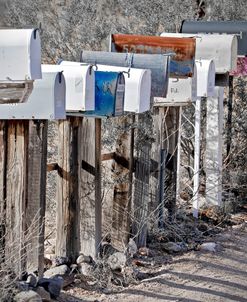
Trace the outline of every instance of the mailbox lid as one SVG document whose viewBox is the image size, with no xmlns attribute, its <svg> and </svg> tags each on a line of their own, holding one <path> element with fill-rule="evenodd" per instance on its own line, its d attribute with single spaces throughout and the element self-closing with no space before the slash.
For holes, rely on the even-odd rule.
<svg viewBox="0 0 247 302">
<path fill-rule="evenodd" d="M 181 27 L 180 32 L 185 33 L 221 33 L 234 34 L 238 34 L 237 38 L 238 40 L 238 55 L 247 55 L 247 22 L 245 21 L 190 21 L 184 20 L 182 23 Z"/>
<path fill-rule="evenodd" d="M 36 80 L 34 84 L 33 90 L 27 102 L 18 104 L 5 104 L 1 105 L 0 115 L 0 119 L 62 119 L 66 118 L 65 105 L 65 80 L 63 74 L 60 72 L 42 72 L 42 79 Z"/>
<path fill-rule="evenodd" d="M 197 96 L 200 97 L 211 97 L 214 95 L 215 81 L 215 65 L 213 61 L 211 60 L 196 60 L 197 72 Z"/>
<path fill-rule="evenodd" d="M 218 34 L 202 34 L 174 33 L 167 33 L 165 32 L 160 35 L 166 37 L 175 37 L 179 38 L 188 37 L 192 37 L 196 38 L 196 52 L 195 56 L 196 60 L 200 60 L 205 59 L 210 60 L 214 60 L 216 71 L 217 74 L 223 74 L 229 72 L 236 69 L 237 59 L 237 51 L 238 43 L 236 35 Z"/>
<path fill-rule="evenodd" d="M 171 37 L 146 36 L 138 35 L 133 35 L 115 34 L 111 35 L 111 39 L 110 43 L 111 47 L 111 51 L 116 52 L 144 53 L 147 54 L 163 54 L 172 53 L 175 55 L 171 57 L 170 72 L 170 77 L 192 77 L 194 68 L 195 46 L 195 38 L 189 38 L 179 39 Z"/>
<path fill-rule="evenodd" d="M 95 71 L 95 111 L 86 111 L 85 114 L 86 116 L 99 117 L 108 117 L 119 116 L 123 115 L 124 109 L 124 104 L 125 84 L 124 75 L 120 72 Z"/>
<path fill-rule="evenodd" d="M 66 86 L 66 111 L 77 111 L 94 110 L 95 106 L 95 77 L 94 70 L 88 65 L 80 65 L 82 64 L 71 65 L 69 61 L 64 61 L 59 65 L 42 65 L 42 71 L 47 72 L 54 71 L 58 71 L 63 72 L 65 78 Z"/>
<path fill-rule="evenodd" d="M 85 63 L 106 65 L 117 66 L 130 67 L 140 69 L 147 69 L 151 70 L 151 97 L 157 96 L 161 97 L 165 97 L 167 93 L 168 86 L 169 70 L 170 69 L 169 64 L 170 60 L 169 56 L 164 56 L 160 54 L 156 55 L 146 54 L 122 53 L 118 53 L 95 51 L 81 51 L 81 61 Z"/>
<path fill-rule="evenodd" d="M 13 81 L 35 80 L 41 78 L 41 46 L 39 34 L 38 30 L 34 29 L 0 29 L 0 81 L 5 81 L 9 79 Z"/>
<path fill-rule="evenodd" d="M 151 71 L 146 69 L 140 69 L 123 67 L 103 65 L 97 65 L 97 71 L 111 71 L 124 72 L 125 84 L 124 108 L 124 111 L 140 113 L 150 110 L 150 106 L 151 84 Z"/>
</svg>

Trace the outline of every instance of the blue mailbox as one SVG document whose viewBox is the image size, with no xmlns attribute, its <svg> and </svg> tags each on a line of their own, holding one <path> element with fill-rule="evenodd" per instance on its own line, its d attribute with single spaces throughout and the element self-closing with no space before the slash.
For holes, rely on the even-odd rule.
<svg viewBox="0 0 247 302">
<path fill-rule="evenodd" d="M 110 117 L 119 116 L 123 115 L 124 109 L 124 105 L 125 83 L 124 76 L 122 72 L 113 72 L 95 71 L 95 110 L 91 111 L 86 111 L 82 114 L 86 116 L 103 117 Z"/>
</svg>

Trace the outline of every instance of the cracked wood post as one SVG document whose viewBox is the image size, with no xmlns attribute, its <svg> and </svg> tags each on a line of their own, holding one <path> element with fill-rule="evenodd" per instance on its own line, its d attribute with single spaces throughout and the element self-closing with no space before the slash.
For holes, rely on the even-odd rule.
<svg viewBox="0 0 247 302">
<path fill-rule="evenodd" d="M 26 215 L 25 206 L 27 201 L 27 159 L 28 137 L 28 121 L 8 121 L 7 138 L 7 142 L 6 185 L 6 229 L 5 252 L 5 257 L 6 265 L 11 265 L 11 268 L 19 275 L 26 268 L 25 243 L 25 213 Z"/>
<path fill-rule="evenodd" d="M 5 249 L 6 261 L 13 266 L 15 272 L 19 274 L 24 270 L 37 270 L 41 277 L 43 273 L 44 245 L 44 226 L 46 179 L 46 163 L 47 141 L 47 121 L 8 121 L 6 130 L 6 143 L 7 153 L 5 157 L 5 172 L 6 178 L 4 178 L 5 187 L 4 194 L 6 198 L 6 244 Z"/>
<path fill-rule="evenodd" d="M 73 260 L 78 256 L 80 249 L 80 238 L 79 213 L 80 209 L 79 202 L 79 192 L 80 174 L 79 170 L 80 164 L 80 149 L 83 143 L 80 139 L 79 135 L 81 126 L 81 119 L 74 117 L 69 117 L 65 120 L 61 120 L 58 125 L 59 137 L 58 174 L 57 197 L 56 247 L 56 255 L 66 257 Z"/>
<path fill-rule="evenodd" d="M 118 118 L 116 122 L 122 127 L 118 136 L 116 140 L 116 147 L 115 151 L 116 157 L 113 163 L 111 176 L 114 182 L 114 188 L 112 205 L 113 209 L 112 218 L 112 223 L 111 238 L 113 246 L 121 250 L 125 248 L 127 244 L 129 239 L 131 219 L 132 184 L 133 174 L 133 160 L 134 138 L 134 128 L 132 127 L 135 121 L 135 116 L 133 113 L 131 116 L 123 117 Z M 111 201 L 109 200 L 106 202 L 111 203 Z"/>
<path fill-rule="evenodd" d="M 80 172 L 79 197 L 80 201 L 80 236 L 81 242 L 80 247 L 80 251 L 87 255 L 94 257 L 98 256 L 99 246 L 101 242 L 102 223 L 101 178 L 101 120 L 99 119 L 89 118 L 83 117 L 82 122 L 82 126 L 80 129 L 80 144 L 81 148 L 80 153 L 80 161 L 81 159 Z"/>
<path fill-rule="evenodd" d="M 28 171 L 27 184 L 27 193 L 26 216 L 25 220 L 26 228 L 26 241 L 29 247 L 27 249 L 27 271 L 38 271 L 39 277 L 42 277 L 44 268 L 44 238 L 45 224 L 46 192 L 46 175 L 47 153 L 47 137 L 48 121 L 29 121 L 28 151 L 27 166 Z"/>
<path fill-rule="evenodd" d="M 6 130 L 6 122 L 4 121 L 0 121 L 0 215 L 1 219 L 0 224 L 0 249 L 3 254 L 0 255 L 0 258 L 4 257 L 4 243 L 5 227 L 5 223 L 6 215 L 5 217 L 6 205 L 6 156 L 7 148 L 6 150 L 7 145 L 6 136 L 7 135 Z"/>
</svg>

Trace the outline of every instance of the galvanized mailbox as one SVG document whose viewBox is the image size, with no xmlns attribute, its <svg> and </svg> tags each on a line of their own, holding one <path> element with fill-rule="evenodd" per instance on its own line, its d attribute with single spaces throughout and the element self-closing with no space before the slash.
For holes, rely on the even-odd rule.
<svg viewBox="0 0 247 302">
<path fill-rule="evenodd" d="M 237 37 L 233 35 L 225 35 L 213 34 L 209 35 L 205 34 L 201 34 L 167 33 L 166 32 L 161 34 L 162 37 L 175 37 L 179 38 L 190 37 L 194 37 L 196 40 L 196 46 L 195 59 L 198 60 L 206 59 L 209 60 L 214 60 L 217 75 L 218 74 L 224 74 L 236 69 L 237 59 Z"/>
<path fill-rule="evenodd" d="M 81 56 L 81 62 L 93 64 L 98 64 L 116 66 L 121 66 L 129 68 L 147 69 L 151 70 L 151 97 L 165 97 L 167 93 L 168 85 L 170 56 L 164 56 L 160 54 L 156 55 L 145 54 L 123 53 L 102 52 L 98 51 L 82 51 Z"/>
<path fill-rule="evenodd" d="M 42 79 L 36 80 L 34 83 L 34 87 L 32 92 L 27 102 L 18 104 L 4 104 L 0 105 L 0 119 L 62 119 L 66 118 L 65 103 L 65 80 L 63 74 L 64 73 L 51 71 L 52 72 L 42 72 Z"/>
<path fill-rule="evenodd" d="M 0 29 L 0 103 L 4 103 L 25 102 L 33 89 L 33 81 L 41 78 L 41 47 L 39 33 L 37 29 Z"/>
<path fill-rule="evenodd" d="M 119 116 L 123 115 L 124 109 L 125 82 L 123 73 L 119 72 L 113 72 L 95 71 L 95 111 L 88 111 L 84 112 L 84 116 L 103 117 L 110 117 Z"/>
<path fill-rule="evenodd" d="M 53 71 L 62 72 L 64 76 L 66 85 L 66 112 L 77 112 L 95 109 L 95 74 L 92 66 L 79 64 L 73 65 L 70 64 L 74 62 L 62 61 L 60 65 L 42 65 L 42 71 L 45 72 Z"/>
<path fill-rule="evenodd" d="M 213 61 L 211 60 L 196 60 L 197 78 L 197 97 L 211 97 L 214 95 L 215 85 L 215 65 Z"/>
<path fill-rule="evenodd" d="M 192 78 L 188 77 L 189 78 L 170 78 L 169 81 L 169 87 L 167 95 L 167 97 L 165 98 L 154 97 L 154 106 L 185 106 L 196 100 L 197 94 L 197 72 L 196 67 L 195 65 L 193 74 L 194 74 Z"/>
<path fill-rule="evenodd" d="M 238 43 L 238 55 L 241 56 L 246 56 L 247 54 L 247 21 L 188 21 L 184 20 L 182 23 L 181 27 L 180 32 L 185 33 L 207 33 L 212 34 L 210 33 L 231 34 L 235 34 L 237 35 Z M 220 42 L 219 41 L 216 45 L 220 47 Z"/>
<path fill-rule="evenodd" d="M 150 110 L 150 103 L 151 81 L 151 71 L 146 69 L 141 69 L 121 67 L 104 65 L 97 65 L 97 71 L 110 71 L 123 72 L 125 79 L 125 86 L 124 107 L 124 111 L 129 112 L 141 113 Z"/>
<path fill-rule="evenodd" d="M 172 54 L 171 58 L 170 67 L 170 77 L 192 77 L 194 68 L 195 48 L 195 38 L 185 38 L 181 39 L 170 37 L 147 36 L 137 35 L 113 34 L 115 35 L 111 35 L 110 47 L 112 52 L 121 52 L 151 54 Z"/>
</svg>

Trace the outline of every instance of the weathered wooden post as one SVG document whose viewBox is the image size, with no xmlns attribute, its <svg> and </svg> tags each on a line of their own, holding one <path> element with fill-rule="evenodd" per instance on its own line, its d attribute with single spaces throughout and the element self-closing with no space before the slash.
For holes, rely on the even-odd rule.
<svg viewBox="0 0 247 302">
<path fill-rule="evenodd" d="M 5 260 L 9 263 L 13 264 L 14 271 L 19 274 L 25 269 L 29 271 L 37 271 L 42 277 L 44 260 L 44 226 L 45 204 L 46 180 L 47 138 L 47 120 L 51 118 L 63 118 L 65 115 L 65 89 L 63 76 L 59 73 L 55 72 L 47 74 L 43 73 L 42 80 L 35 80 L 33 90 L 27 102 L 22 104 L 9 105 L 5 104 L 1 105 L 0 119 L 9 120 L 5 122 L 5 148 L 1 148 L 1 152 L 5 149 L 6 154 L 1 154 L 1 158 L 4 158 L 5 165 L 2 185 L 3 195 L 5 197 L 6 217 L 6 233 Z"/>
</svg>

